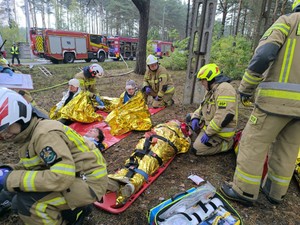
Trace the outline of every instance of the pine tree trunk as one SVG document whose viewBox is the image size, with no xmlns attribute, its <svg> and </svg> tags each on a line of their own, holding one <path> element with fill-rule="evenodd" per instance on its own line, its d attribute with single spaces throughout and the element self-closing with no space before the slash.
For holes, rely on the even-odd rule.
<svg viewBox="0 0 300 225">
<path fill-rule="evenodd" d="M 139 25 L 139 40 L 137 56 L 136 62 L 135 73 L 143 75 L 144 73 L 145 75 L 146 67 L 146 54 L 147 36 L 149 24 L 150 1 L 151 0 L 132 0 L 132 1 L 138 9 L 139 11 L 140 16 Z"/>
</svg>

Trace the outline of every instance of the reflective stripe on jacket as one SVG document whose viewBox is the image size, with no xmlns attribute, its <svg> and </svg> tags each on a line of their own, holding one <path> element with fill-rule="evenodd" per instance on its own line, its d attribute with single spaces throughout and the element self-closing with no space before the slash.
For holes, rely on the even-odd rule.
<svg viewBox="0 0 300 225">
<path fill-rule="evenodd" d="M 12 46 L 11 49 L 11 54 L 19 54 L 19 48 L 16 46 Z"/>
<path fill-rule="evenodd" d="M 208 92 L 206 94 L 203 101 L 198 109 L 193 113 L 192 118 L 197 118 L 205 121 L 205 125 L 204 129 L 208 136 L 217 135 L 224 139 L 231 139 L 234 135 L 236 130 L 237 124 L 237 97 L 236 92 L 232 85 L 226 82 L 224 82 L 219 84 L 215 84 L 212 89 Z M 233 119 L 224 127 L 222 125 L 228 114 L 234 115 Z"/>
<path fill-rule="evenodd" d="M 266 112 L 275 114 L 300 117 L 300 78 L 299 74 L 300 68 L 300 52 L 297 50 L 300 49 L 300 13 L 293 13 L 291 14 L 281 16 L 265 33 L 262 38 L 249 65 L 251 65 L 251 69 L 247 69 L 244 75 L 240 86 L 239 91 L 243 93 L 253 95 L 254 90 L 256 89 L 256 98 L 255 102 L 258 108 Z M 266 59 L 275 57 L 269 57 L 271 53 L 263 46 L 270 46 L 278 49 L 276 57 L 273 61 L 266 61 Z M 258 72 L 261 65 L 261 61 L 264 61 L 264 64 L 270 65 L 266 70 Z"/>
</svg>

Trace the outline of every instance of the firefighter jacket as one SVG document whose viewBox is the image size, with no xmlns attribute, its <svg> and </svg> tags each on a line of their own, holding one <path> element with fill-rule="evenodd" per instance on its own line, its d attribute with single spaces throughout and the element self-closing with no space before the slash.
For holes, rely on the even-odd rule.
<svg viewBox="0 0 300 225">
<path fill-rule="evenodd" d="M 90 92 L 90 97 L 94 97 L 92 96 L 99 94 L 97 93 L 96 82 L 96 78 L 87 78 L 84 76 L 84 72 L 83 71 L 78 73 L 73 77 L 79 80 L 80 84 L 80 86 L 81 90 Z"/>
<path fill-rule="evenodd" d="M 261 39 L 259 44 L 251 61 L 243 76 L 239 89 L 239 92 L 252 96 L 256 88 L 255 103 L 257 107 L 266 112 L 280 115 L 295 116 L 299 117 L 300 113 L 300 75 L 299 77 L 300 65 L 299 61 L 300 59 L 300 13 L 294 13 L 281 16 L 265 33 Z"/>
<path fill-rule="evenodd" d="M 156 93 L 159 98 L 161 98 L 163 97 L 165 93 L 174 93 L 175 88 L 174 87 L 173 81 L 170 74 L 169 75 L 167 71 L 163 66 L 159 66 L 157 70 L 156 71 L 152 71 L 148 69 L 147 69 L 146 73 L 144 77 L 143 88 L 147 86 L 151 87 L 154 92 Z"/>
<path fill-rule="evenodd" d="M 16 46 L 12 46 L 11 49 L 11 54 L 14 55 L 18 55 L 19 53 L 19 48 Z"/>
<path fill-rule="evenodd" d="M 211 91 L 207 92 L 199 108 L 192 114 L 192 119 L 196 118 L 200 120 L 204 125 L 205 133 L 209 136 L 216 135 L 226 140 L 230 140 L 234 135 L 236 130 L 237 124 L 237 100 L 236 91 L 230 83 L 226 82 L 220 83 L 213 83 Z"/>
<path fill-rule="evenodd" d="M 89 185 L 91 194 L 99 201 L 107 187 L 107 173 L 105 160 L 100 152 L 93 143 L 85 139 L 69 127 L 57 121 L 49 120 L 43 120 L 33 117 L 28 127 L 14 138 L 14 142 L 22 144 L 19 150 L 20 162 L 16 165 L 12 165 L 13 171 L 7 176 L 6 185 L 7 190 L 11 192 L 15 191 L 32 192 L 62 192 L 68 204 L 72 208 L 79 199 L 73 195 L 80 192 L 80 183 L 85 182 Z"/>
</svg>

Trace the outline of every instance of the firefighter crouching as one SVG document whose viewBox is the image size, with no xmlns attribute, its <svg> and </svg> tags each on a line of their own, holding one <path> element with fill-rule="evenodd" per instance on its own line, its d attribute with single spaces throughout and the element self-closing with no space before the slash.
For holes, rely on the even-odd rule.
<svg viewBox="0 0 300 225">
<path fill-rule="evenodd" d="M 228 198 L 249 205 L 256 201 L 261 189 L 270 203 L 275 204 L 281 203 L 287 192 L 294 170 L 300 143 L 299 135 L 300 131 L 300 75 L 299 77 L 300 66 L 299 62 L 300 56 L 300 32 L 299 28 L 300 20 L 300 0 L 295 0 L 292 6 L 294 13 L 280 16 L 270 28 L 263 35 L 245 72 L 238 90 L 242 98 L 250 98 L 256 89 L 255 100 L 255 107 L 252 112 L 244 130 L 239 146 L 239 152 L 237 158 L 237 163 L 232 183 L 225 183 L 221 188 L 221 192 Z M 265 159 L 268 154 L 268 172 L 261 183 Z"/>
<path fill-rule="evenodd" d="M 16 193 L 16 201 L 18 213 L 25 224 L 35 225 L 46 224 L 69 224 L 62 217 L 62 213 L 66 210 L 75 211 L 79 208 L 90 204 L 101 199 L 102 195 L 106 192 L 108 180 L 105 160 L 100 152 L 93 143 L 85 139 L 70 128 L 57 121 L 41 118 L 39 113 L 19 94 L 11 90 L 4 88 L 0 88 L 0 111 L 2 112 L 0 116 L 0 141 L 12 142 L 21 144 L 18 154 L 20 158 L 19 163 L 14 165 L 3 165 L 0 169 L 0 187 L 3 186 L 4 190 Z"/>
<path fill-rule="evenodd" d="M 236 91 L 230 83 L 230 79 L 222 73 L 217 65 L 212 63 L 204 66 L 200 69 L 197 75 L 197 78 L 205 88 L 207 92 L 199 108 L 193 113 L 187 115 L 187 122 L 191 122 L 192 129 L 197 135 L 193 144 L 192 152 L 198 155 L 211 155 L 229 150 L 233 144 L 233 137 L 234 137 L 237 125 L 237 98 Z"/>
<path fill-rule="evenodd" d="M 174 84 L 171 76 L 163 66 L 159 65 L 157 58 L 153 55 L 149 55 L 146 62 L 148 66 L 148 68 L 144 77 L 143 87 L 142 90 L 145 96 L 146 100 L 148 99 L 148 96 L 152 96 L 153 100 L 152 105 L 154 108 L 166 106 L 170 106 L 174 104 L 174 100 L 172 98 L 174 94 L 175 90 Z"/>
</svg>

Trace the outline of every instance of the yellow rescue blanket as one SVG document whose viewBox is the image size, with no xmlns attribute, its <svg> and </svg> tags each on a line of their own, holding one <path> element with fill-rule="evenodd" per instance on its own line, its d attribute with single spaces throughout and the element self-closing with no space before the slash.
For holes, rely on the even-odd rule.
<svg viewBox="0 0 300 225">
<path fill-rule="evenodd" d="M 102 121 L 103 119 L 102 115 L 96 113 L 95 110 L 94 105 L 98 104 L 93 101 L 92 101 L 90 97 L 88 92 L 81 91 L 78 95 L 73 98 L 68 104 L 64 106 L 59 110 L 57 111 L 55 106 L 50 109 L 49 117 L 54 120 L 64 119 L 85 123 L 91 123 L 97 121 Z"/>
<path fill-rule="evenodd" d="M 143 95 L 139 90 L 129 101 L 123 104 L 125 92 L 120 96 L 119 101 L 115 109 L 110 112 L 104 121 L 111 127 L 111 131 L 110 131 L 112 135 L 120 135 L 128 132 L 133 130 L 142 131 L 150 130 L 152 126 L 151 116 L 150 114 Z"/>
</svg>

